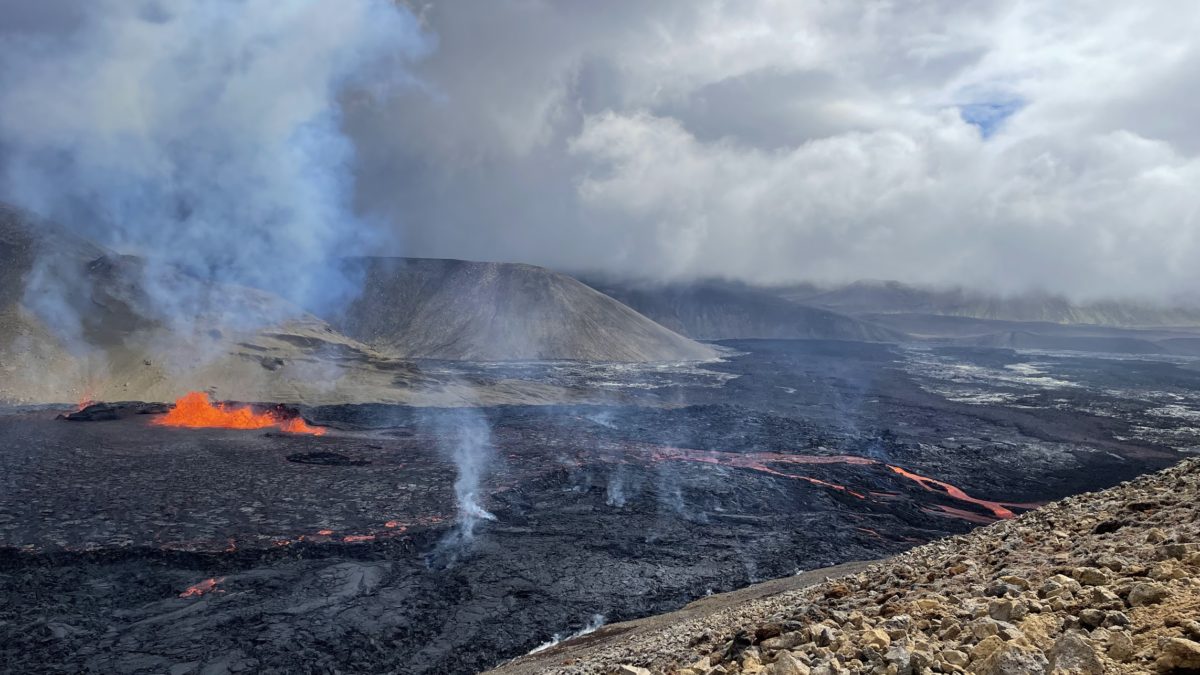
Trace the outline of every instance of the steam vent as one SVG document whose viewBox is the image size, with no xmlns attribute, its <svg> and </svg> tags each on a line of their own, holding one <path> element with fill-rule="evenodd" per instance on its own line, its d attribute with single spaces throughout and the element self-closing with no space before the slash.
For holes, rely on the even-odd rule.
<svg viewBox="0 0 1200 675">
<path fill-rule="evenodd" d="M 1199 4 L 886 2 L 405 2 L 390 0 L 0 2 L 0 674 L 779 675 L 1198 675 L 1200 670 L 1200 182 Z"/>
</svg>

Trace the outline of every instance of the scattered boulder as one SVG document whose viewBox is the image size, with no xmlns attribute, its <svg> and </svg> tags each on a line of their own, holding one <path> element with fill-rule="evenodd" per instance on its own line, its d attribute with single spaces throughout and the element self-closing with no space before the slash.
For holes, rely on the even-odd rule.
<svg viewBox="0 0 1200 675">
<path fill-rule="evenodd" d="M 1162 645 L 1161 654 L 1156 664 L 1159 671 L 1166 673 L 1184 673 L 1200 671 L 1200 643 L 1182 638 L 1170 638 Z"/>
<path fill-rule="evenodd" d="M 1056 641 L 1049 653 L 1049 666 L 1052 672 L 1058 675 L 1102 675 L 1104 671 L 1104 666 L 1091 640 L 1079 633 L 1072 631 L 1064 634 Z"/>
<path fill-rule="evenodd" d="M 979 662 L 972 662 L 972 671 L 978 675 L 1034 675 L 1046 673 L 1049 663 L 1042 651 L 1035 648 L 1014 643 L 1005 643 Z"/>
<path fill-rule="evenodd" d="M 1130 591 L 1128 600 L 1130 605 L 1134 607 L 1159 603 L 1169 595 L 1169 590 L 1163 584 L 1151 582 L 1143 582 L 1135 585 Z"/>
</svg>

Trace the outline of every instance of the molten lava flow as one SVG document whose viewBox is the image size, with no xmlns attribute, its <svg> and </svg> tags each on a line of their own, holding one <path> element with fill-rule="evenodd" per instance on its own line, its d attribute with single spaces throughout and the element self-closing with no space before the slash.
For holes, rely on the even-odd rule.
<svg viewBox="0 0 1200 675">
<path fill-rule="evenodd" d="M 210 578 L 188 587 L 188 588 L 178 595 L 182 598 L 197 597 L 215 590 L 218 583 L 224 581 L 224 577 L 219 578 Z"/>
<path fill-rule="evenodd" d="M 928 491 L 935 491 L 935 487 L 940 488 L 947 494 L 955 499 L 980 506 L 988 510 L 998 519 L 1010 519 L 1014 517 L 1013 512 L 1000 503 L 972 497 L 959 488 L 947 483 L 913 473 L 902 468 L 892 465 L 888 465 L 892 471 L 904 477 L 915 481 Z M 961 515 L 961 511 L 942 508 L 946 512 Z"/>
<path fill-rule="evenodd" d="M 998 502 L 973 497 L 957 486 L 918 474 L 911 471 L 870 458 L 848 455 L 821 456 L 789 454 L 770 452 L 736 453 L 716 451 L 705 451 L 667 446 L 651 446 L 650 457 L 655 461 L 667 460 L 706 463 L 750 469 L 776 476 L 803 481 L 836 490 L 860 499 L 868 499 L 867 495 L 845 486 L 802 475 L 787 473 L 769 465 L 812 465 L 839 464 L 861 466 L 883 466 L 899 476 L 917 483 L 926 491 L 939 492 L 953 499 L 980 507 L 991 513 L 991 517 L 965 510 L 941 505 L 927 512 L 960 518 L 980 523 L 989 523 L 996 519 L 1009 519 L 1015 515 L 1009 506 L 1025 510 L 1037 508 L 1040 504 Z M 871 491 L 870 499 L 900 499 L 900 493 Z"/>
<path fill-rule="evenodd" d="M 285 420 L 280 423 L 280 428 L 283 432 L 298 434 L 323 435 L 326 433 L 326 429 L 322 427 L 315 427 L 308 425 L 302 418 L 296 417 L 291 419 Z"/>
<path fill-rule="evenodd" d="M 322 435 L 327 431 L 320 427 L 309 426 L 300 418 L 283 419 L 273 413 L 256 413 L 248 406 L 231 408 L 219 403 L 215 405 L 210 402 L 208 395 L 202 392 L 192 392 L 176 400 L 175 408 L 165 415 L 154 420 L 154 425 L 199 428 L 257 429 L 275 427 L 288 433 Z"/>
</svg>

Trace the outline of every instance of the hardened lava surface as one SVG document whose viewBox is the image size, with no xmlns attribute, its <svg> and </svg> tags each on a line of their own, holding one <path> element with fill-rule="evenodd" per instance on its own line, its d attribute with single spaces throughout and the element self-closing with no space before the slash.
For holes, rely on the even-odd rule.
<svg viewBox="0 0 1200 675">
<path fill-rule="evenodd" d="M 677 608 L 699 596 L 830 564 L 881 557 L 1079 491 L 1106 486 L 1175 461 L 1195 440 L 1165 434 L 1164 412 L 1187 417 L 1200 376 L 1190 365 L 991 352 L 922 351 L 855 343 L 763 342 L 729 344 L 736 354 L 705 367 L 641 368 L 562 364 L 459 367 L 463 381 L 521 378 L 605 392 L 605 404 L 444 410 L 365 405 L 301 409 L 306 421 L 329 429 L 322 437 L 257 430 L 179 429 L 150 424 L 162 408 L 119 405 L 101 421 L 59 421 L 56 410 L 12 410 L 0 415 L 0 658 L 13 672 L 331 672 L 468 673 L 490 667 L 604 616 L 610 622 Z M 457 522 L 455 445 L 445 432 L 467 425 L 489 430 L 464 460 L 480 472 L 480 505 L 496 518 L 476 522 L 472 539 Z"/>
</svg>

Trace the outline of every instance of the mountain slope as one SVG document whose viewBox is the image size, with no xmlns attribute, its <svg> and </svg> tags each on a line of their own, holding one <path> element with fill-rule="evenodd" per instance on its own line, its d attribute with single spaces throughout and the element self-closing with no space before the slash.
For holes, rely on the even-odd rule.
<svg viewBox="0 0 1200 675">
<path fill-rule="evenodd" d="M 363 293 L 333 322 L 348 335 L 398 357 L 484 361 L 540 360 L 576 360 L 636 362 L 703 360 L 716 356 L 715 350 L 671 331 L 628 307 L 566 275 L 530 265 L 434 259 L 386 258 L 362 258 L 346 260 L 351 273 L 363 277 Z"/>
<path fill-rule="evenodd" d="M 906 339 L 901 332 L 824 309 L 801 305 L 782 298 L 768 290 L 742 284 L 714 280 L 660 285 L 638 285 L 613 281 L 589 280 L 589 285 L 617 299 L 666 327 L 693 338 L 707 340 L 732 339 L 831 339 L 869 341 L 898 341 Z"/>
<path fill-rule="evenodd" d="M 1200 307 L 1162 306 L 1108 300 L 1089 303 L 1074 303 L 1061 296 L 1035 293 L 1006 297 L 964 289 L 927 289 L 891 281 L 860 281 L 837 287 L 825 288 L 804 284 L 779 289 L 780 295 L 792 300 L 854 315 L 880 313 L 946 315 L 1012 321 L 1039 321 L 1063 324 L 1088 324 L 1131 327 L 1169 326 L 1200 326 Z"/>
<path fill-rule="evenodd" d="M 190 390 L 203 389 L 231 399 L 303 402 L 392 399 L 397 377 L 416 378 L 411 368 L 388 361 L 365 346 L 337 333 L 327 324 L 268 292 L 239 286 L 208 283 L 164 269 L 149 277 L 143 260 L 119 254 L 75 236 L 20 209 L 0 204 L 0 401 L 20 403 L 72 402 L 91 398 L 109 400 L 170 400 Z M 144 291 L 147 279 L 209 301 L 209 307 L 197 306 L 195 315 L 173 318 Z M 245 316 L 260 319 L 255 326 L 243 326 Z"/>
</svg>

